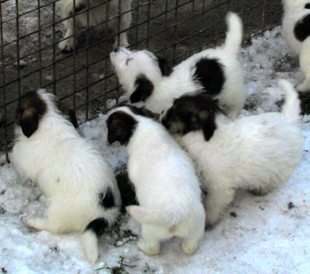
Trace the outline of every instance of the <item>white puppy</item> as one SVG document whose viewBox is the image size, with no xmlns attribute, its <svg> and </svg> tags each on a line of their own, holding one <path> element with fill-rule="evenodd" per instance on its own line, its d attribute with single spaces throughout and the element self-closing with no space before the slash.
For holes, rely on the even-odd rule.
<svg viewBox="0 0 310 274">
<path fill-rule="evenodd" d="M 197 166 L 198 172 L 203 176 L 204 186 L 208 193 L 205 200 L 206 216 L 206 225 L 211 225 L 215 223 L 233 199 L 235 190 L 239 188 L 248 189 L 262 195 L 267 193 L 273 188 L 280 186 L 288 181 L 300 163 L 303 147 L 303 140 L 300 117 L 300 103 L 297 94 L 289 82 L 281 79 L 280 83 L 286 94 L 286 100 L 281 113 L 268 113 L 230 120 L 218 110 L 217 102 L 204 95 L 194 95 L 184 96 L 175 100 L 174 104 L 162 117 L 162 123 L 173 133 L 180 134 L 180 142 L 187 150 Z"/>
<path fill-rule="evenodd" d="M 107 26 L 115 31 L 115 32 L 120 31 L 120 38 L 116 37 L 114 46 L 121 46 L 128 47 L 127 35 L 125 30 L 129 28 L 131 23 L 132 17 L 130 9 L 132 0 L 110 0 L 106 1 L 102 0 L 60 0 L 60 6 L 63 19 L 69 18 L 64 21 L 66 32 L 64 39 L 59 45 L 60 50 L 64 52 L 73 51 L 75 42 L 74 34 L 78 24 L 82 25 L 84 27 L 93 27 L 101 23 L 103 27 Z M 73 22 L 76 18 L 76 24 Z"/>
<path fill-rule="evenodd" d="M 160 241 L 176 236 L 183 237 L 182 248 L 185 253 L 191 254 L 197 249 L 199 240 L 203 237 L 204 230 L 205 214 L 201 199 L 201 193 L 193 164 L 190 158 L 179 146 L 173 138 L 161 124 L 148 117 L 143 117 L 145 110 L 133 107 L 120 107 L 110 112 L 107 122 L 108 130 L 108 141 L 112 143 L 118 141 L 125 146 L 129 156 L 128 167 L 129 178 L 135 186 L 136 194 L 140 206 L 128 206 L 127 210 L 131 216 L 142 224 L 142 236 L 137 244 L 142 251 L 149 255 L 157 254 L 160 249 Z"/>
<path fill-rule="evenodd" d="M 90 262 L 94 263 L 98 256 L 97 236 L 101 235 L 106 228 L 114 224 L 118 215 L 121 202 L 120 195 L 113 172 L 108 163 L 86 140 L 82 138 L 71 123 L 57 110 L 55 96 L 42 90 L 27 94 L 22 100 L 17 112 L 18 118 L 16 129 L 16 142 L 13 148 L 12 161 L 21 175 L 36 182 L 48 198 L 50 203 L 45 218 L 30 218 L 25 220 L 26 224 L 38 230 L 46 230 L 54 233 L 83 232 L 83 243 L 85 255 Z"/>
<path fill-rule="evenodd" d="M 124 48 L 116 48 L 114 52 L 111 52 L 110 57 L 112 63 L 118 76 L 120 83 L 129 95 L 132 103 L 145 102 L 145 106 L 152 111 L 159 113 L 163 110 L 169 108 L 172 104 L 174 99 L 179 97 L 184 94 L 195 92 L 199 89 L 212 96 L 219 99 L 224 108 L 225 112 L 232 118 L 236 117 L 244 105 L 246 97 L 246 93 L 243 68 L 238 60 L 238 54 L 240 50 L 242 39 L 242 22 L 238 15 L 234 13 L 228 13 L 227 19 L 228 29 L 225 42 L 223 46 L 212 49 L 208 49 L 194 55 L 173 68 L 171 74 L 165 61 L 156 57 L 153 53 L 145 50 L 139 51 L 130 51 Z"/>
<path fill-rule="evenodd" d="M 303 92 L 310 91 L 310 25 L 310 0 L 283 0 L 284 8 L 283 25 L 282 23 L 283 31 L 283 35 L 291 47 L 294 53 L 299 55 L 300 64 L 301 70 L 305 76 L 305 81 L 301 84 L 297 85 L 297 90 Z"/>
</svg>

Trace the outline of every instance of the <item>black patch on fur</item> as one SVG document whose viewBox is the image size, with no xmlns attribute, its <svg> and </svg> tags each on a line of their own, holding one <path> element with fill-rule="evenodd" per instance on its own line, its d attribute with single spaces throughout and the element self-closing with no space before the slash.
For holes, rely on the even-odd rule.
<svg viewBox="0 0 310 274">
<path fill-rule="evenodd" d="M 156 113 L 151 112 L 150 110 L 144 107 L 139 108 L 134 106 L 127 106 L 133 113 L 139 115 L 150 118 L 159 119 L 159 117 L 160 115 Z"/>
<path fill-rule="evenodd" d="M 74 110 L 70 109 L 69 108 L 68 113 L 69 120 L 75 128 L 78 128 L 78 124 L 76 114 Z"/>
<path fill-rule="evenodd" d="M 21 98 L 19 106 L 17 110 L 17 124 L 21 126 L 24 135 L 29 138 L 37 129 L 41 118 L 46 112 L 47 111 L 47 107 L 45 103 L 36 92 L 30 92 Z"/>
<path fill-rule="evenodd" d="M 69 109 L 63 102 L 58 102 L 57 106 L 59 111 L 63 114 L 64 114 L 65 118 L 67 118 L 75 128 L 78 128 L 78 124 L 76 114 L 74 110 L 73 109 Z"/>
<path fill-rule="evenodd" d="M 143 75 L 140 75 L 137 79 L 135 83 L 137 86 L 136 90 L 134 91 L 130 97 L 130 102 L 132 103 L 136 103 L 142 101 L 144 101 L 152 94 L 154 87 L 153 83 L 147 78 Z"/>
<path fill-rule="evenodd" d="M 304 8 L 306 9 L 310 9 L 310 3 L 307 3 Z"/>
<path fill-rule="evenodd" d="M 163 76 L 169 76 L 171 74 L 172 70 L 168 63 L 167 59 L 155 56 L 157 57 L 158 65 Z"/>
<path fill-rule="evenodd" d="M 109 188 L 108 188 L 105 193 L 100 193 L 99 196 L 99 203 L 102 207 L 106 208 L 110 208 L 115 207 L 114 195 L 113 194 L 112 190 Z"/>
<path fill-rule="evenodd" d="M 224 72 L 223 67 L 219 62 L 217 59 L 213 59 L 203 58 L 197 62 L 196 65 L 196 70 L 193 76 L 195 80 L 199 81 L 204 88 L 208 95 L 214 96 L 218 95 L 221 91 L 223 87 L 225 80 Z"/>
<path fill-rule="evenodd" d="M 173 133 L 179 133 L 184 135 L 192 131 L 202 130 L 206 141 L 209 141 L 213 135 L 216 129 L 215 118 L 217 112 L 219 112 L 218 102 L 210 97 L 203 94 L 199 94 L 197 95 L 189 95 L 183 96 L 175 100 L 173 106 L 169 109 L 164 117 L 163 116 L 162 122 L 165 127 Z M 177 132 L 173 132 L 176 125 L 179 130 Z"/>
<path fill-rule="evenodd" d="M 129 178 L 127 171 L 123 171 L 116 175 L 116 178 L 118 186 L 118 187 L 120 191 L 122 203 L 121 211 L 122 213 L 126 213 L 126 207 L 132 205 L 139 205 L 137 199 L 134 185 L 132 183 Z"/>
<path fill-rule="evenodd" d="M 108 142 L 111 144 L 115 142 L 115 141 L 119 141 L 122 145 L 126 146 L 128 143 L 130 139 L 137 124 L 137 122 L 133 117 L 126 113 L 122 111 L 116 111 L 109 116 L 107 121 L 108 135 Z"/>
<path fill-rule="evenodd" d="M 91 230 L 99 237 L 105 232 L 108 227 L 109 229 L 109 224 L 105 218 L 97 218 L 89 223 L 84 231 Z"/>
<path fill-rule="evenodd" d="M 75 7 L 75 13 L 77 13 L 81 11 L 87 7 L 85 4 L 81 3 L 80 5 L 76 6 Z"/>
<path fill-rule="evenodd" d="M 310 14 L 307 14 L 303 19 L 296 23 L 294 30 L 294 32 L 296 39 L 302 42 L 308 38 L 310 34 Z"/>
</svg>

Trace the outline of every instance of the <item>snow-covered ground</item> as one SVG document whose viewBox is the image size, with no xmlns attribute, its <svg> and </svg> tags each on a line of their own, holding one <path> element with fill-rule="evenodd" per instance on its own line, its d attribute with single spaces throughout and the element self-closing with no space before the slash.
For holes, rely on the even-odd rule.
<svg viewBox="0 0 310 274">
<path fill-rule="evenodd" d="M 0 165 L 0 273 L 150 273 L 167 273 L 171 274 L 196 273 L 310 273 L 310 155 L 310 116 L 303 116 L 303 129 L 305 140 L 303 160 L 299 168 L 285 186 L 263 197 L 253 196 L 247 192 L 239 191 L 233 203 L 229 206 L 223 219 L 211 230 L 206 231 L 204 239 L 194 255 L 188 256 L 181 252 L 179 238 L 163 243 L 160 255 L 152 257 L 145 256 L 135 245 L 139 228 L 139 224 L 125 215 L 122 219 L 120 229 L 111 232 L 100 240 L 100 257 L 96 266 L 91 266 L 84 260 L 79 235 L 55 235 L 44 231 L 38 232 L 30 229 L 23 224 L 22 217 L 40 214 L 44 211 L 46 199 L 31 182 L 21 180 L 10 164 Z M 243 115 L 248 115 L 277 110 L 283 96 L 276 83 L 279 77 L 289 79 L 295 84 L 303 79 L 299 70 L 297 59 L 291 56 L 288 48 L 281 36 L 281 28 L 279 27 L 270 32 L 266 32 L 263 37 L 254 38 L 251 45 L 241 51 L 241 59 L 244 66 L 249 96 Z M 126 154 L 123 149 L 117 146 L 108 146 L 106 140 L 105 116 L 103 115 L 97 119 L 81 125 L 80 132 L 97 146 L 109 161 L 115 171 L 126 161 Z"/>
</svg>

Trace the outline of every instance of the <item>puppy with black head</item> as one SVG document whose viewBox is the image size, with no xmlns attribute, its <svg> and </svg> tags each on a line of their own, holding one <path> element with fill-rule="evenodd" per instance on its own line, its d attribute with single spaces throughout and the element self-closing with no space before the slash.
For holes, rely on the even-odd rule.
<svg viewBox="0 0 310 274">
<path fill-rule="evenodd" d="M 310 47 L 310 0 L 283 0 L 284 9 L 284 13 L 282 25 L 283 29 L 283 35 L 292 49 L 295 54 L 299 56 L 300 66 L 305 78 L 304 82 L 296 86 L 297 90 L 301 92 L 310 92 L 310 53 L 309 55 Z"/>
<path fill-rule="evenodd" d="M 199 173 L 203 177 L 202 187 L 208 191 L 205 201 L 206 215 L 206 225 L 213 225 L 221 216 L 234 197 L 235 190 L 239 188 L 247 189 L 262 195 L 268 193 L 271 189 L 281 186 L 289 180 L 300 163 L 303 149 L 303 138 L 301 129 L 300 104 L 297 93 L 289 82 L 281 79 L 280 84 L 286 95 L 286 101 L 282 108 L 282 113 L 268 113 L 252 116 L 240 117 L 232 121 L 220 112 L 216 101 L 202 94 L 194 95 L 187 95 L 175 100 L 173 106 L 165 112 L 161 118 L 163 125 L 172 133 L 179 135 L 180 143 L 188 152 L 195 163 Z"/>
<path fill-rule="evenodd" d="M 232 118 L 235 118 L 243 107 L 246 97 L 246 93 L 243 68 L 238 59 L 238 54 L 240 50 L 242 39 L 242 23 L 240 18 L 237 14 L 229 13 L 227 17 L 228 30 L 224 45 L 213 49 L 207 49 L 195 54 L 178 65 L 171 70 L 165 60 L 159 58 L 149 51 L 145 50 L 139 51 L 133 51 L 123 48 L 116 48 L 114 52 L 111 52 L 110 57 L 120 83 L 130 98 L 131 103 L 138 103 L 144 105 L 152 111 L 159 113 L 168 108 L 172 105 L 174 99 L 179 97 L 184 94 L 194 93 L 197 90 L 202 90 L 207 94 L 218 99 L 225 113 Z"/>
<path fill-rule="evenodd" d="M 83 232 L 82 240 L 85 255 L 92 264 L 98 259 L 98 250 L 97 237 L 116 222 L 121 204 L 120 195 L 113 172 L 108 163 L 91 144 L 81 137 L 69 120 L 58 110 L 55 96 L 42 90 L 38 91 L 29 93 L 22 98 L 17 113 L 17 123 L 15 131 L 16 139 L 12 154 L 12 160 L 18 172 L 25 178 L 36 182 L 42 190 L 43 194 L 47 196 L 50 203 L 46 213 L 46 217 L 29 218 L 24 221 L 27 225 L 38 230 L 46 230 L 54 233 Z"/>
<path fill-rule="evenodd" d="M 126 148 L 129 157 L 128 164 L 128 171 L 129 177 L 135 187 L 137 198 L 140 206 L 128 206 L 127 210 L 130 215 L 142 224 L 142 236 L 136 245 L 145 253 L 149 255 L 156 255 L 160 250 L 160 242 L 174 236 L 183 237 L 182 248 L 185 253 L 191 254 L 197 249 L 199 241 L 203 238 L 205 215 L 201 199 L 201 192 L 193 164 L 187 153 L 182 150 L 173 138 L 161 124 L 151 118 L 150 112 L 134 107 L 128 106 L 114 109 L 108 115 L 107 123 L 109 144 L 118 141 Z"/>
</svg>

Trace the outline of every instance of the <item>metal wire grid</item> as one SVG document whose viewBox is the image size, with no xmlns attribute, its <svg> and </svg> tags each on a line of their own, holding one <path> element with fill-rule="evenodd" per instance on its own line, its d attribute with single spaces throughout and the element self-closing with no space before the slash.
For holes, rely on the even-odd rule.
<svg viewBox="0 0 310 274">
<path fill-rule="evenodd" d="M 14 118 L 19 99 L 25 92 L 42 87 L 55 94 L 71 108 L 76 110 L 81 120 L 88 120 L 93 118 L 99 113 L 105 112 L 112 104 L 117 103 L 121 93 L 114 73 L 111 68 L 109 54 L 113 48 L 113 40 L 118 37 L 116 33 L 99 30 L 102 26 L 106 28 L 111 18 L 99 25 L 82 29 L 76 28 L 75 37 L 78 42 L 77 48 L 70 54 L 62 54 L 58 48 L 58 44 L 62 39 L 64 31 L 62 23 L 66 18 L 61 19 L 57 1 L 49 0 L 38 0 L 33 2 L 25 0 L 2 0 L 0 7 L 0 40 L 1 44 L 0 99 L 0 150 L 6 154 L 5 160 L 8 160 L 8 152 L 12 144 Z M 171 64 L 175 64 L 203 48 L 211 47 L 219 43 L 225 35 L 226 26 L 224 18 L 228 10 L 239 12 L 245 25 L 245 41 L 280 23 L 281 15 L 281 0 L 260 0 L 256 1 L 246 0 L 133 0 L 131 11 L 133 15 L 132 24 L 127 31 L 131 48 L 147 48 L 168 59 Z M 106 1 L 101 5 L 107 5 Z"/>
</svg>

